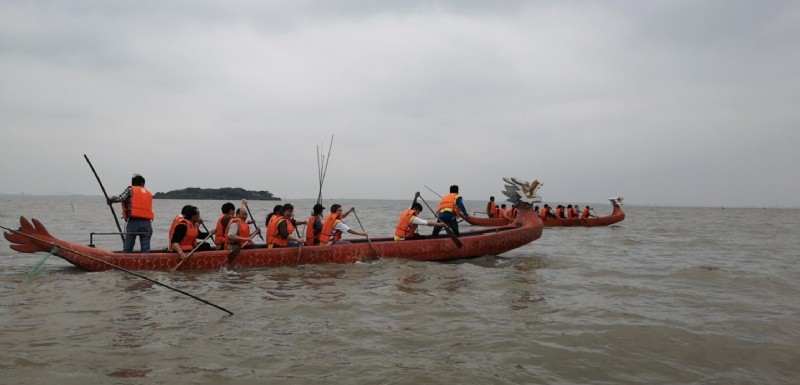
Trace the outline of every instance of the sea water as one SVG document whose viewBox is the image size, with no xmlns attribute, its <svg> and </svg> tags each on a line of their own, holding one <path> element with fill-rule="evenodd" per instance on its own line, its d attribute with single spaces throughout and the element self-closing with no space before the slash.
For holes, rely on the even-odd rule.
<svg viewBox="0 0 800 385">
<path fill-rule="evenodd" d="M 590 228 L 547 228 L 536 242 L 501 255 L 446 263 L 420 262 L 393 259 L 347 265 L 323 265 L 193 272 L 140 272 L 148 277 L 232 310 L 233 316 L 188 297 L 120 271 L 84 272 L 53 256 L 38 273 L 29 279 L 28 273 L 46 254 L 19 254 L 2 238 L 0 247 L 0 384 L 303 384 L 318 383 L 363 384 L 800 384 L 800 239 L 800 210 L 623 206 L 627 218 L 615 226 Z M 0 225 L 16 229 L 20 215 L 39 219 L 55 237 L 88 245 L 90 234 L 117 231 L 108 207 L 100 197 L 4 197 L 0 197 Z M 354 208 L 364 228 L 374 237 L 391 235 L 399 213 L 409 201 L 329 201 Z M 187 202 L 197 206 L 212 229 L 222 201 L 156 200 L 153 248 L 164 246 L 170 221 Z M 252 202 L 251 207 L 259 223 L 278 202 Z M 121 249 L 119 236 L 93 235 L 96 246 Z M 297 219 L 305 219 L 314 201 L 294 201 Z M 481 210 L 484 202 L 467 202 L 470 210 Z M 344 221 L 359 229 L 354 215 Z M 612 211 L 598 206 L 598 215 Z"/>
</svg>

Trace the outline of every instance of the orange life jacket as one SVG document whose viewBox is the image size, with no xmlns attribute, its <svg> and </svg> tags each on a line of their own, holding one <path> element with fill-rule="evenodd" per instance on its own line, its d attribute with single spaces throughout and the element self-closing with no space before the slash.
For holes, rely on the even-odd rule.
<svg viewBox="0 0 800 385">
<path fill-rule="evenodd" d="M 491 218 L 495 217 L 496 204 L 492 201 L 490 201 L 487 205 L 487 215 Z"/>
<path fill-rule="evenodd" d="M 312 246 L 320 242 L 320 234 L 315 233 L 314 228 L 315 223 L 321 219 L 315 215 L 311 215 L 307 220 L 306 229 L 306 246 Z"/>
<path fill-rule="evenodd" d="M 181 224 L 183 224 L 187 227 L 186 233 L 179 243 L 181 250 L 186 251 L 192 250 L 195 246 L 199 230 L 192 222 L 186 219 L 181 214 L 175 218 L 169 231 L 169 241 L 168 250 L 172 251 L 172 240 L 176 227 Z"/>
<path fill-rule="evenodd" d="M 226 231 L 227 225 L 223 224 L 223 220 L 227 217 L 227 218 L 232 219 L 229 214 L 222 214 L 218 219 L 215 230 L 215 242 L 217 246 L 221 246 L 225 245 L 227 239 L 227 235 Z"/>
<path fill-rule="evenodd" d="M 582 220 L 583 219 L 589 218 L 590 214 L 590 210 L 587 208 L 585 208 L 582 213 L 581 216 Z"/>
<path fill-rule="evenodd" d="M 575 209 L 570 207 L 570 208 L 567 209 L 567 218 L 570 218 L 577 217 L 577 215 L 575 211 Z"/>
<path fill-rule="evenodd" d="M 399 217 L 394 234 L 395 237 L 404 238 L 408 238 L 412 237 L 415 233 L 417 229 L 418 225 L 412 224 L 412 220 L 416 215 L 415 210 L 409 209 L 402 213 Z"/>
<path fill-rule="evenodd" d="M 287 220 L 283 215 L 275 215 L 271 219 L 267 229 L 267 244 L 271 246 L 285 247 L 288 246 L 288 238 L 281 238 L 279 231 L 279 226 L 281 222 L 286 222 L 287 231 L 290 235 L 294 230 L 294 226 L 291 220 Z"/>
<path fill-rule="evenodd" d="M 243 238 L 250 238 L 250 231 L 249 226 L 246 222 L 239 218 L 235 216 L 229 222 L 225 232 L 227 234 L 229 229 L 233 223 L 238 223 L 239 229 L 238 233 L 236 235 Z M 247 246 L 252 244 L 252 241 L 247 241 L 241 244 L 236 241 L 226 238 L 226 249 L 230 249 L 230 244 L 235 242 L 241 247 Z"/>
<path fill-rule="evenodd" d="M 130 213 L 123 203 L 123 218 L 126 220 L 133 218 L 134 219 L 141 219 L 150 220 L 154 219 L 154 214 L 152 210 L 152 195 L 148 190 L 141 186 L 130 186 L 132 191 L 130 199 Z"/>
<path fill-rule="evenodd" d="M 559 218 L 562 218 L 563 216 L 563 208 L 556 208 L 555 211 L 555 216 Z"/>
<path fill-rule="evenodd" d="M 549 212 L 549 207 L 544 207 L 541 209 L 541 213 L 540 216 L 543 221 L 547 216 Z"/>
<path fill-rule="evenodd" d="M 498 213 L 497 217 L 500 218 L 505 218 L 506 216 L 507 210 L 505 209 L 500 208 L 498 211 Z"/>
<path fill-rule="evenodd" d="M 460 209 L 457 204 L 457 200 L 460 196 L 456 193 L 449 193 L 442 198 L 439 205 L 437 209 L 437 213 L 446 212 L 453 212 L 457 215 L 460 215 L 461 213 Z"/>
<path fill-rule="evenodd" d="M 511 219 L 512 219 L 516 218 L 518 211 L 518 209 L 514 207 L 511 207 L 507 212 L 507 217 Z"/>
<path fill-rule="evenodd" d="M 341 231 L 335 229 L 336 224 L 341 221 L 338 213 L 331 213 L 326 217 L 320 236 L 320 244 L 328 244 L 332 236 L 333 238 L 333 243 L 337 242 L 341 239 L 342 233 Z"/>
</svg>

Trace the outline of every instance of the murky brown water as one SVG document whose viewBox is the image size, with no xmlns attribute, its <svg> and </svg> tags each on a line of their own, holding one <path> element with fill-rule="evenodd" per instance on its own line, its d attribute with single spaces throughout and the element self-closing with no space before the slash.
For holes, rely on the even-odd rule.
<svg viewBox="0 0 800 385">
<path fill-rule="evenodd" d="M 672 384 L 795 384 L 800 382 L 800 252 L 800 210 L 657 208 L 627 206 L 627 219 L 618 226 L 586 229 L 546 229 L 541 240 L 503 255 L 444 264 L 389 260 L 349 265 L 324 265 L 250 270 L 166 273 L 145 271 L 146 276 L 193 294 L 233 311 L 234 316 L 118 270 L 87 274 L 56 258 L 49 259 L 39 274 L 30 279 L 26 275 L 45 254 L 18 254 L 0 240 L 0 384 L 188 384 L 338 383 L 345 384 L 575 384 L 579 383 Z M 102 199 L 72 198 L 0 197 L 0 225 L 16 228 L 18 215 L 38 218 L 58 237 L 88 244 L 90 232 L 114 231 L 115 225 Z M 352 201 L 365 228 L 374 236 L 390 234 L 404 201 Z M 169 221 L 186 201 L 156 201 L 154 247 L 165 243 Z M 193 202 L 212 224 L 222 202 Z M 119 237 L 95 237 L 97 246 L 120 248 Z M 260 221 L 275 203 L 252 202 Z M 313 202 L 296 201 L 296 212 L 304 217 Z M 467 206 L 478 211 L 481 201 Z"/>
</svg>

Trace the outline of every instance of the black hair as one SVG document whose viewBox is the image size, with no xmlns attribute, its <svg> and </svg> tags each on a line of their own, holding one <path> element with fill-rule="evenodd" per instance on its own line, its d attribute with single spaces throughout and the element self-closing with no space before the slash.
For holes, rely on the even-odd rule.
<svg viewBox="0 0 800 385">
<path fill-rule="evenodd" d="M 422 211 L 422 206 L 421 204 L 417 202 L 413 202 L 411 208 L 411 209 L 415 209 L 421 211 Z"/>
<path fill-rule="evenodd" d="M 229 203 L 226 203 L 221 206 L 221 210 L 223 214 L 227 214 L 235 210 L 235 207 L 233 203 L 227 202 Z"/>
<path fill-rule="evenodd" d="M 198 210 L 197 207 L 190 205 L 186 205 L 182 208 L 181 213 L 185 219 L 190 219 L 196 214 Z"/>
<path fill-rule="evenodd" d="M 145 184 L 145 178 L 142 176 L 138 174 L 134 174 L 132 178 L 131 183 L 134 186 L 144 186 Z"/>
<path fill-rule="evenodd" d="M 330 211 L 331 213 L 335 213 L 337 211 L 341 208 L 341 205 L 339 204 L 333 204 L 331 207 Z"/>
<path fill-rule="evenodd" d="M 449 192 L 452 193 L 457 193 L 459 192 L 459 188 L 458 185 L 451 185 L 450 188 Z"/>
<path fill-rule="evenodd" d="M 288 210 L 294 210 L 294 206 L 291 204 L 287 203 L 282 206 L 282 212 L 284 212 Z"/>
</svg>

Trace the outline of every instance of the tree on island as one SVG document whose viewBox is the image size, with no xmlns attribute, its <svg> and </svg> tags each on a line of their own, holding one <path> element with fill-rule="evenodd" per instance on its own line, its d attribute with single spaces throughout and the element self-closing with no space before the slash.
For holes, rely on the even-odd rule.
<svg viewBox="0 0 800 385">
<path fill-rule="evenodd" d="M 280 197 L 275 197 L 268 191 L 249 191 L 242 188 L 236 188 L 228 187 L 215 189 L 190 187 L 182 189 L 165 192 L 156 192 L 153 197 L 156 199 L 190 199 L 213 200 L 239 200 L 243 199 L 252 200 L 280 200 Z"/>
</svg>

